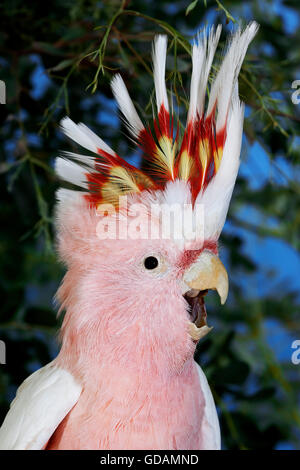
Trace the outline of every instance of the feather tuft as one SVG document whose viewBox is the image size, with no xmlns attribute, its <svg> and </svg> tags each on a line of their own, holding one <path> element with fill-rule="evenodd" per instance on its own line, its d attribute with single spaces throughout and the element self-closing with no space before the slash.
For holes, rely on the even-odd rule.
<svg viewBox="0 0 300 470">
<path fill-rule="evenodd" d="M 248 47 L 258 29 L 257 22 L 252 22 L 243 30 L 239 27 L 228 41 L 224 57 L 210 89 L 208 102 L 206 104 L 206 93 L 208 86 L 208 80 L 221 32 L 221 26 L 205 28 L 198 34 L 197 39 L 192 48 L 192 72 L 190 90 L 190 103 L 185 131 L 181 143 L 179 143 L 179 125 L 174 132 L 174 116 L 169 107 L 165 77 L 167 49 L 167 36 L 159 35 L 155 37 L 153 45 L 153 70 L 157 109 L 153 118 L 153 130 L 142 122 L 132 101 L 123 80 L 118 73 L 111 82 L 112 90 L 131 135 L 143 152 L 143 163 L 144 171 L 137 169 L 118 156 L 104 141 L 82 123 L 76 124 L 68 118 L 62 119 L 61 126 L 65 133 L 78 144 L 96 154 L 95 158 L 68 152 L 64 153 L 64 158 L 56 159 L 56 171 L 61 178 L 86 190 L 85 196 L 95 207 L 104 202 L 111 202 L 117 206 L 119 195 L 136 194 L 146 190 L 167 190 L 173 194 L 182 186 L 177 184 L 180 179 L 183 187 L 191 192 L 192 204 L 201 203 L 206 206 L 206 236 L 217 238 L 224 223 L 238 170 L 243 126 L 243 108 L 238 97 L 238 76 Z M 172 190 L 170 184 L 175 185 Z"/>
<path fill-rule="evenodd" d="M 66 135 L 78 144 L 94 153 L 99 153 L 99 149 L 101 152 L 102 150 L 110 155 L 114 156 L 115 152 L 99 137 L 84 124 L 83 123 L 75 124 L 68 116 L 62 119 L 60 124 L 63 131 Z"/>
<path fill-rule="evenodd" d="M 85 189 L 88 189 L 87 179 L 88 171 L 83 167 L 71 161 L 64 158 L 58 157 L 55 162 L 55 170 L 58 176 L 63 180 Z"/>
<path fill-rule="evenodd" d="M 190 95 L 190 103 L 188 117 L 188 122 L 194 119 L 198 116 L 201 117 L 204 111 L 205 99 L 208 78 L 212 63 L 220 36 L 222 27 L 218 24 L 216 31 L 212 26 L 208 31 L 208 35 L 205 27 L 197 36 L 197 40 L 193 46 L 192 55 L 192 73 Z"/>
<path fill-rule="evenodd" d="M 167 35 L 159 35 L 154 38 L 153 53 L 153 68 L 157 107 L 158 113 L 163 105 L 166 111 L 169 112 L 169 107 L 168 102 L 166 85 L 165 80 L 166 57 L 167 51 Z"/>
<path fill-rule="evenodd" d="M 132 135 L 136 138 L 138 138 L 141 132 L 145 128 L 140 118 L 130 97 L 128 91 L 122 77 L 117 73 L 112 80 L 111 85 L 114 96 L 125 119 L 128 128 Z"/>
</svg>

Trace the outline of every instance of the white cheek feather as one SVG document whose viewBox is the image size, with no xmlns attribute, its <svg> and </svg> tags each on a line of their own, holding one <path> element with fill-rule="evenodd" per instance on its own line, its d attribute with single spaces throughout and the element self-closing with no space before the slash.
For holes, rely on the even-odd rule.
<svg viewBox="0 0 300 470">
<path fill-rule="evenodd" d="M 60 423 L 76 403 L 80 395 L 82 388 L 75 380 L 73 376 L 67 371 L 58 367 L 53 363 L 51 363 L 40 369 L 27 378 L 19 388 L 15 398 L 11 404 L 10 409 L 0 429 L 0 450 L 42 450 Z"/>
</svg>

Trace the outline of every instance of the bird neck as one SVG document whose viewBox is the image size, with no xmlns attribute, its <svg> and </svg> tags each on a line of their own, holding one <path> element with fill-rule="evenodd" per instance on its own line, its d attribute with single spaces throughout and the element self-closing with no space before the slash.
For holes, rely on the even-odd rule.
<svg viewBox="0 0 300 470">
<path fill-rule="evenodd" d="M 186 339 L 185 335 L 181 334 L 176 341 L 167 331 L 162 333 L 139 322 L 135 322 L 112 337 L 109 333 L 109 329 L 103 329 L 103 325 L 91 324 L 75 331 L 67 325 L 62 329 L 62 345 L 59 357 L 60 362 L 69 369 L 75 370 L 77 375 L 84 376 L 90 375 L 94 377 L 108 370 L 112 373 L 118 374 L 131 373 L 137 376 L 145 377 L 145 375 L 165 378 L 182 374 L 188 363 L 192 362 L 195 348 L 194 344 Z"/>
</svg>

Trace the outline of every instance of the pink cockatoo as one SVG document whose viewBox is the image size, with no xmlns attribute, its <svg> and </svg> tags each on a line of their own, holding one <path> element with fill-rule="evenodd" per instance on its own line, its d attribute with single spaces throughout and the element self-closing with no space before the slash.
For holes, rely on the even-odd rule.
<svg viewBox="0 0 300 470">
<path fill-rule="evenodd" d="M 152 130 L 141 121 L 120 75 L 113 77 L 112 89 L 131 135 L 142 150 L 147 169 L 143 171 L 132 166 L 118 156 L 106 143 L 83 124 L 76 124 L 68 118 L 63 119 L 61 125 L 67 136 L 97 157 L 80 155 L 69 152 L 56 160 L 56 171 L 60 178 L 85 190 L 59 189 L 56 216 L 59 255 L 68 268 L 57 296 L 65 313 L 61 334 L 61 351 L 52 362 L 28 377 L 19 389 L 0 431 L 0 449 L 219 449 L 221 445 L 218 418 L 213 398 L 205 376 L 193 357 L 196 344 L 210 329 L 207 324 L 204 296 L 209 288 L 217 290 L 223 304 L 227 298 L 228 280 L 226 271 L 218 256 L 218 240 L 225 221 L 239 166 L 243 121 L 243 108 L 238 95 L 238 76 L 248 45 L 258 30 L 254 21 L 243 30 L 238 29 L 229 40 L 223 59 L 206 99 L 209 75 L 221 30 L 220 26 L 201 33 L 192 48 L 192 71 L 189 106 L 186 129 L 181 140 L 174 128 L 174 117 L 169 105 L 165 79 L 167 36 L 160 35 L 155 38 L 153 49 L 153 67 L 157 109 Z M 175 207 L 177 211 L 174 217 L 170 209 Z"/>
</svg>

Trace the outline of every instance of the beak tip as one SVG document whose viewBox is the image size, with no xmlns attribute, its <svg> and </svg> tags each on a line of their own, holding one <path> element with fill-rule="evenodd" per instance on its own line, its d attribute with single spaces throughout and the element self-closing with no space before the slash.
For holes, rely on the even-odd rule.
<svg viewBox="0 0 300 470">
<path fill-rule="evenodd" d="M 226 302 L 228 295 L 228 278 L 227 276 L 226 282 L 221 285 L 217 291 L 219 295 L 220 299 L 221 306 L 222 304 L 223 306 Z"/>
</svg>

